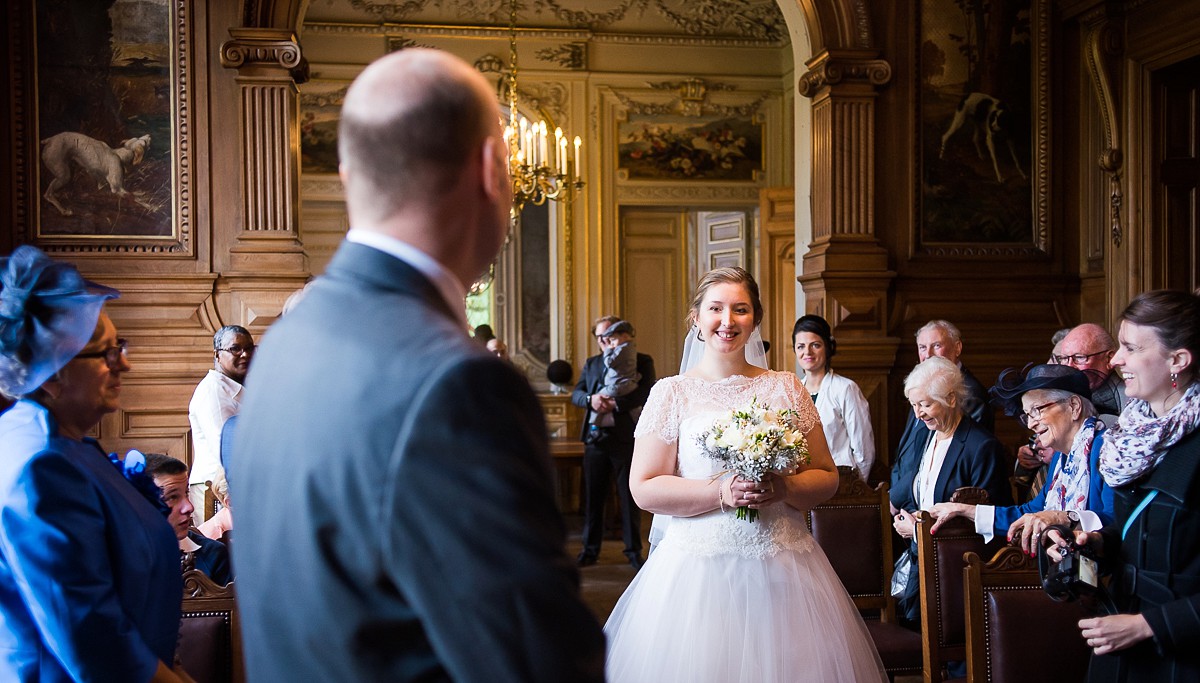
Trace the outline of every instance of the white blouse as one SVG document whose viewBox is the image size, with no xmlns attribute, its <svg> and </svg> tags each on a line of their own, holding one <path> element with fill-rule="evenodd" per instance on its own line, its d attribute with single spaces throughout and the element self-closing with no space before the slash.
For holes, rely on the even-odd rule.
<svg viewBox="0 0 1200 683">
<path fill-rule="evenodd" d="M 816 392 L 815 405 L 818 411 L 831 454 L 836 465 L 854 467 L 863 480 L 867 480 L 875 458 L 875 447 L 868 403 L 855 382 L 830 370 L 825 376 L 820 387 L 807 387 L 810 393 Z"/>
</svg>

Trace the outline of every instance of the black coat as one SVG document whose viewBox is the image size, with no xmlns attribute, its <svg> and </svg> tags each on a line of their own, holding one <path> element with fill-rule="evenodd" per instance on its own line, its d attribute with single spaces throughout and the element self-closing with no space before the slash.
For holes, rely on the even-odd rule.
<svg viewBox="0 0 1200 683">
<path fill-rule="evenodd" d="M 1200 429 L 1174 445 L 1151 474 L 1132 484 L 1115 490 L 1115 521 L 1101 532 L 1105 542 L 1102 556 L 1113 573 L 1110 585 L 1117 607 L 1123 613 L 1141 613 L 1149 624 L 1155 636 L 1117 654 L 1093 656 L 1088 681 L 1153 682 L 1200 681 Z M 1152 490 L 1159 493 L 1136 518 L 1122 542 L 1122 530 L 1133 511 Z"/>
<path fill-rule="evenodd" d="M 633 443 L 635 423 L 629 411 L 644 405 L 656 380 L 655 370 L 652 357 L 638 352 L 637 357 L 637 370 L 641 377 L 636 388 L 627 394 L 615 398 L 616 410 L 613 415 L 614 425 L 610 428 L 609 437 L 614 442 Z M 592 412 L 588 396 L 597 392 L 604 384 L 605 368 L 602 354 L 589 357 L 585 362 L 583 370 L 571 396 L 572 404 L 585 409 L 585 413 L 580 436 L 581 441 L 586 436 Z"/>
</svg>

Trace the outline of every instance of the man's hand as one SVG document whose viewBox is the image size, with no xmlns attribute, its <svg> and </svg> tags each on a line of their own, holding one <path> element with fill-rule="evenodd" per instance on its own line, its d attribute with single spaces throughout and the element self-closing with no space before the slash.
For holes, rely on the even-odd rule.
<svg viewBox="0 0 1200 683">
<path fill-rule="evenodd" d="M 591 407 L 593 412 L 600 414 L 610 413 L 615 411 L 616 407 L 615 399 L 601 394 L 593 394 L 591 398 Z"/>
</svg>

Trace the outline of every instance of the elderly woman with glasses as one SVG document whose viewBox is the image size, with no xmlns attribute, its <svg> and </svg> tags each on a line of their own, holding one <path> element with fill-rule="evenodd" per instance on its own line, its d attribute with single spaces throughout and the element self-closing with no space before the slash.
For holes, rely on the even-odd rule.
<svg viewBox="0 0 1200 683">
<path fill-rule="evenodd" d="M 118 409 L 122 374 L 129 370 L 124 344 L 103 308 L 105 301 L 118 296 L 117 291 L 85 281 L 73 266 L 52 261 L 34 247 L 22 246 L 0 262 L 0 392 L 17 402 L 0 417 L 0 652 L 0 681 L 191 681 L 183 672 L 171 671 L 179 629 L 182 591 L 178 547 L 155 488 L 131 460 L 121 464 L 88 435 L 105 415 Z"/>
<path fill-rule="evenodd" d="M 1023 378 L 1013 367 L 1003 372 L 990 393 L 1009 415 L 1016 415 L 1025 427 L 1034 433 L 1038 446 L 1052 448 L 1055 454 L 1050 462 L 1048 484 L 1030 502 L 1017 506 L 971 505 L 945 502 L 934 505 L 929 511 L 936 520 L 931 529 L 934 533 L 948 519 L 962 515 L 974 520 L 977 531 L 989 542 L 995 534 L 1006 533 L 1009 541 L 1017 541 L 1027 554 L 1035 555 L 1040 534 L 1049 525 L 1079 523 L 1084 530 L 1099 529 L 1113 519 L 1113 493 L 1098 472 L 1100 451 L 1104 441 L 1104 424 L 1097 419 L 1086 374 L 1067 365 L 1044 364 L 1032 367 Z"/>
</svg>

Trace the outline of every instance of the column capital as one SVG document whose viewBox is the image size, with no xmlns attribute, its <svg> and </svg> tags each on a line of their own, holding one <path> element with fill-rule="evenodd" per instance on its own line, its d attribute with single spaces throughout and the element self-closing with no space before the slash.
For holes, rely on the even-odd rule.
<svg viewBox="0 0 1200 683">
<path fill-rule="evenodd" d="M 815 56 L 805 64 L 810 69 L 800 77 L 798 85 L 799 93 L 805 97 L 814 98 L 824 89 L 843 84 L 867 86 L 873 90 L 890 82 L 892 75 L 892 69 L 889 62 L 878 58 L 878 52 L 874 50 L 850 49 L 825 51 Z"/>
<path fill-rule="evenodd" d="M 231 39 L 222 44 L 220 50 L 220 62 L 223 67 L 238 70 L 240 75 L 265 75 L 284 70 L 298 85 L 308 80 L 308 64 L 303 55 L 294 33 L 283 29 L 245 28 L 230 28 Z"/>
</svg>

